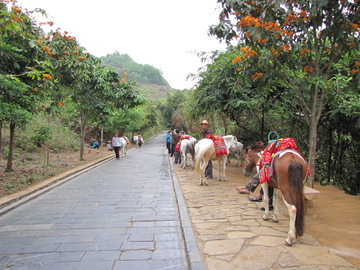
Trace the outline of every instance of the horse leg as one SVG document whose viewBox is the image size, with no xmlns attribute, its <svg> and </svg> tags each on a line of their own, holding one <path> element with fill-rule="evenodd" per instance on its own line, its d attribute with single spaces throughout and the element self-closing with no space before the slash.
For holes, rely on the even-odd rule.
<svg viewBox="0 0 360 270">
<path fill-rule="evenodd" d="M 219 159 L 218 162 L 218 181 L 222 181 L 222 176 L 223 178 L 222 171 L 222 159 Z"/>
<path fill-rule="evenodd" d="M 268 220 L 269 218 L 269 199 L 268 188 L 268 184 L 269 183 L 265 182 L 261 184 L 261 186 L 263 190 L 263 197 L 262 199 L 265 204 L 264 206 L 265 210 L 265 212 L 263 216 L 263 220 Z"/>
<path fill-rule="evenodd" d="M 180 150 L 181 160 L 182 158 L 182 160 L 181 166 L 184 170 L 186 166 L 186 153 L 184 157 L 184 151 Z"/>
<path fill-rule="evenodd" d="M 240 159 L 238 156 L 239 155 L 235 155 L 236 158 L 237 156 L 237 162 L 235 163 L 235 167 L 237 167 L 239 163 Z"/>
<path fill-rule="evenodd" d="M 279 211 L 278 206 L 278 191 L 280 191 L 276 188 L 274 188 L 273 197 L 273 205 L 274 209 L 273 218 L 273 222 L 278 222 Z"/>
<path fill-rule="evenodd" d="M 205 176 L 205 171 L 208 164 L 208 161 L 206 161 L 203 159 L 202 158 L 200 166 L 202 169 L 201 168 L 200 181 L 200 185 L 206 185 L 206 186 L 208 185 L 207 180 Z"/>
<path fill-rule="evenodd" d="M 227 180 L 226 175 L 226 161 L 228 157 L 229 156 L 224 155 L 221 160 L 221 177 L 223 181 L 226 181 Z"/>
<path fill-rule="evenodd" d="M 287 202 L 283 195 L 283 200 L 288 210 L 290 220 L 289 223 L 289 227 L 288 236 L 286 239 L 285 245 L 287 246 L 291 246 L 294 239 L 295 241 L 296 237 L 295 223 L 296 215 L 296 210 L 295 206 L 288 203 Z"/>
<path fill-rule="evenodd" d="M 193 155 L 191 155 L 192 160 L 192 164 L 191 167 L 193 171 L 195 167 L 195 156 Z"/>
</svg>

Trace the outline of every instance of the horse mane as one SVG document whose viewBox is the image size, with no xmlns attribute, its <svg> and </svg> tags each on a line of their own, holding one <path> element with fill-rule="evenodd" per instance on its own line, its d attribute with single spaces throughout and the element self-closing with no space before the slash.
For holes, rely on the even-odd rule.
<svg viewBox="0 0 360 270">
<path fill-rule="evenodd" d="M 259 141 L 257 142 L 249 147 L 251 148 L 249 149 L 253 150 L 257 150 L 261 149 L 261 150 L 265 149 L 266 145 L 261 141 Z"/>
</svg>

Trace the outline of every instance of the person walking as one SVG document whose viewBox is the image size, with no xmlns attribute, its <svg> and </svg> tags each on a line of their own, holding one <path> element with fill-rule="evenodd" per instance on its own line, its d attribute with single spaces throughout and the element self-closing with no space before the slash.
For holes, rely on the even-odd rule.
<svg viewBox="0 0 360 270">
<path fill-rule="evenodd" d="M 119 160 L 120 158 L 119 152 L 122 145 L 121 141 L 120 140 L 120 136 L 119 138 L 117 133 L 115 133 L 114 137 L 112 139 L 112 144 L 115 154 L 116 159 Z"/>
<path fill-rule="evenodd" d="M 171 158 L 174 154 L 175 147 L 176 145 L 174 147 L 173 143 L 175 132 L 174 128 L 171 128 L 170 131 L 171 140 L 170 151 L 170 156 Z"/>
<path fill-rule="evenodd" d="M 166 137 L 166 147 L 168 151 L 169 156 L 171 153 L 171 144 L 172 140 L 171 136 L 170 131 L 168 131 Z"/>
<path fill-rule="evenodd" d="M 208 129 L 208 122 L 207 120 L 203 120 L 200 124 L 203 132 L 203 138 L 210 134 L 214 134 Z M 210 159 L 209 162 L 205 170 L 205 177 L 208 179 L 213 178 L 212 162 Z"/>
<path fill-rule="evenodd" d="M 138 147 L 141 147 L 143 143 L 143 141 L 142 134 L 140 133 L 138 133 Z"/>
</svg>

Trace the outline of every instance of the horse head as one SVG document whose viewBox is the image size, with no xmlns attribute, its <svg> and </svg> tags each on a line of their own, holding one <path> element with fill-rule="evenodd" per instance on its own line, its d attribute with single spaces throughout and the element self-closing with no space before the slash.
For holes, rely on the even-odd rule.
<svg viewBox="0 0 360 270">
<path fill-rule="evenodd" d="M 244 157 L 243 169 L 243 173 L 246 177 L 250 176 L 252 171 L 258 162 L 260 158 L 261 152 L 262 151 L 266 148 L 266 145 L 262 142 L 257 142 L 256 144 L 252 145 L 247 149 L 245 154 Z"/>
</svg>

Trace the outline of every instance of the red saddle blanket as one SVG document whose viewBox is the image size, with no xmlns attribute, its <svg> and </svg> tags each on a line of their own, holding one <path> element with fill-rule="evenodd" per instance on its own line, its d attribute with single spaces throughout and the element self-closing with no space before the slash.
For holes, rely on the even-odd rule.
<svg viewBox="0 0 360 270">
<path fill-rule="evenodd" d="M 229 154 L 228 151 L 227 147 L 226 147 L 224 139 L 220 135 L 214 136 L 213 134 L 209 134 L 204 138 L 211 139 L 212 139 L 214 144 L 215 150 L 215 152 L 216 156 L 227 155 Z"/>
<path fill-rule="evenodd" d="M 278 152 L 287 149 L 291 149 L 299 153 L 301 157 L 305 160 L 303 156 L 300 152 L 295 142 L 292 138 L 282 138 L 270 144 L 265 148 L 259 161 L 259 167 L 260 183 L 264 183 L 266 181 L 270 181 L 272 174 L 272 170 L 271 165 L 274 155 Z M 308 175 L 310 174 L 308 169 Z"/>
<path fill-rule="evenodd" d="M 186 139 L 189 140 L 191 136 L 189 135 L 182 135 L 180 139 L 175 148 L 175 151 L 180 151 L 181 141 Z"/>
</svg>

